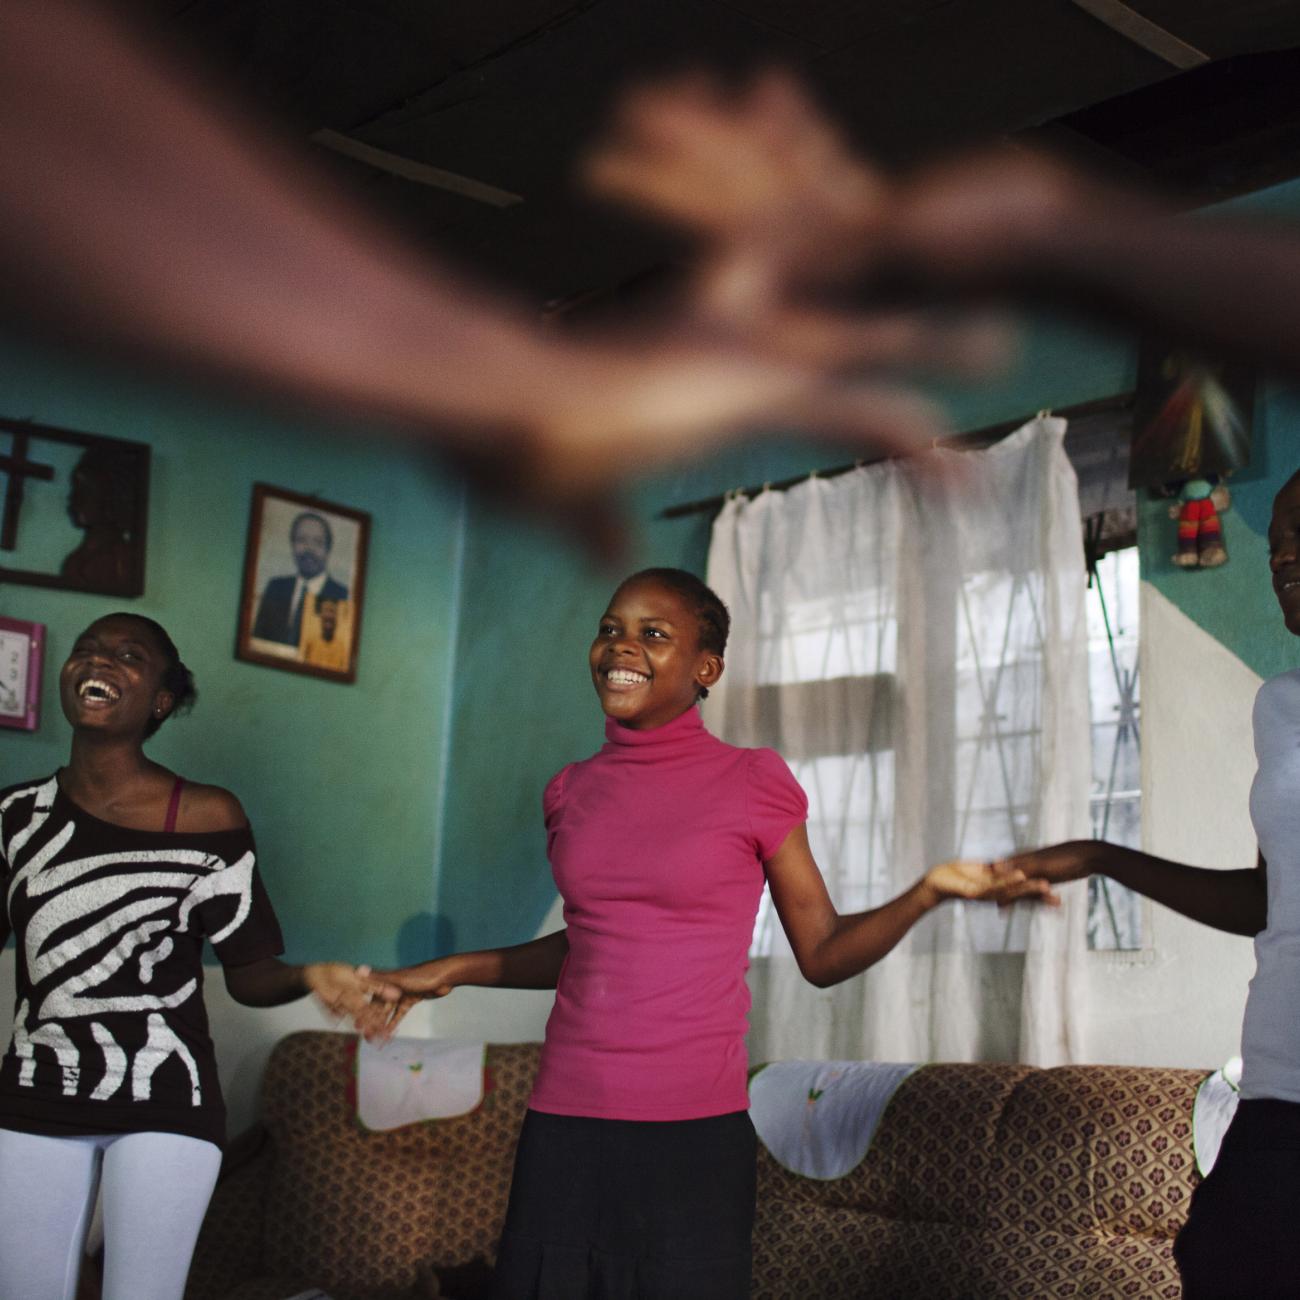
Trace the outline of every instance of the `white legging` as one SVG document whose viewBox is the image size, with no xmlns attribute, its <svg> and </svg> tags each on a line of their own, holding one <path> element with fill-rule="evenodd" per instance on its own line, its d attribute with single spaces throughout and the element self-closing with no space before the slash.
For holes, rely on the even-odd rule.
<svg viewBox="0 0 1300 1300">
<path fill-rule="evenodd" d="M 197 1236 L 219 1172 L 221 1151 L 214 1143 L 168 1133 L 150 1132 L 80 1137 L 36 1136 L 0 1128 L 0 1297 L 4 1300 L 74 1300 L 82 1256 L 98 1188 L 102 1182 L 105 1250 L 103 1300 L 181 1300 Z"/>
</svg>

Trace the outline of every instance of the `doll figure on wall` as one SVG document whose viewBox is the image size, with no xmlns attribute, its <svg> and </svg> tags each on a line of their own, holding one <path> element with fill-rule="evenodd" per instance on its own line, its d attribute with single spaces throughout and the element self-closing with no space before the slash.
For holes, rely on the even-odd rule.
<svg viewBox="0 0 1300 1300">
<path fill-rule="evenodd" d="M 1164 340 L 1147 339 L 1140 351 L 1129 472 L 1129 487 L 1149 487 L 1171 498 L 1170 516 L 1178 521 L 1178 542 L 1172 563 L 1185 568 L 1213 568 L 1227 561 L 1220 515 L 1230 506 L 1230 494 L 1222 479 L 1249 463 L 1256 382 L 1253 368 L 1192 354 Z"/>
<path fill-rule="evenodd" d="M 1227 487 L 1216 474 L 1205 477 L 1185 480 L 1178 488 L 1178 499 L 1169 506 L 1170 517 L 1178 520 L 1178 540 L 1176 553 L 1171 557 L 1174 563 L 1182 567 L 1216 567 L 1225 563 L 1228 557 L 1224 544 L 1220 514 L 1230 508 L 1231 498 Z"/>
</svg>

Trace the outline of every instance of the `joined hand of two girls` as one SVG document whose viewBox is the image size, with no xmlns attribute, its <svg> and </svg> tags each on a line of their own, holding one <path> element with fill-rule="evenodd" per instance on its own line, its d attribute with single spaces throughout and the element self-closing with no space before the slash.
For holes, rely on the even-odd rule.
<svg viewBox="0 0 1300 1300">
<path fill-rule="evenodd" d="M 960 899 L 992 902 L 1002 906 L 1023 900 L 1035 901 L 1051 906 L 1059 906 L 1060 899 L 1046 879 L 1030 876 L 1010 858 L 995 862 L 952 860 L 936 865 L 927 872 L 923 882 L 938 899 Z"/>
<path fill-rule="evenodd" d="M 422 1000 L 445 997 L 456 986 L 447 959 L 435 959 L 427 962 L 397 970 L 379 972 L 370 978 L 392 992 L 393 996 L 377 997 L 361 1008 L 353 1017 L 356 1030 L 368 1041 L 383 1043 L 392 1038 L 398 1026 L 412 1008 Z"/>
<path fill-rule="evenodd" d="M 402 989 L 383 976 L 374 974 L 368 965 L 353 966 L 345 962 L 327 961 L 308 964 L 302 968 L 303 980 L 307 988 L 327 1014 L 336 1019 L 351 1018 L 359 1032 L 366 1032 L 365 1026 L 373 1027 L 367 1037 L 379 1034 L 388 1021 L 402 1018 L 397 1013 L 404 996 Z"/>
<path fill-rule="evenodd" d="M 992 863 L 993 868 L 1004 875 L 1017 872 L 1028 878 L 1049 884 L 1060 884 L 1084 878 L 1103 869 L 1106 845 L 1094 839 L 1068 841 L 1009 856 Z"/>
</svg>

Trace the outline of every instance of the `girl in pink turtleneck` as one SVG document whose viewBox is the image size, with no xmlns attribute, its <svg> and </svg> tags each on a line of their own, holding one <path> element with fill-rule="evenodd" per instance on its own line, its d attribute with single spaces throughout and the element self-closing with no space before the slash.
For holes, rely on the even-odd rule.
<svg viewBox="0 0 1300 1300">
<path fill-rule="evenodd" d="M 811 854 L 805 830 L 807 798 L 777 753 L 727 745 L 705 731 L 696 704 L 722 676 L 730 616 L 717 596 L 694 575 L 676 569 L 649 569 L 623 582 L 602 617 L 589 655 L 593 683 L 606 717 L 606 743 L 596 755 L 561 769 L 543 794 L 548 852 L 564 905 L 565 929 L 517 947 L 449 955 L 391 975 L 411 998 L 444 996 L 458 985 L 557 989 L 518 1151 L 493 1293 L 502 1300 L 559 1297 L 728 1300 L 749 1295 L 756 1142 L 747 1114 L 747 950 L 765 881 L 804 976 L 821 987 L 850 978 L 885 955 L 923 914 L 946 898 L 1052 898 L 1046 885 L 973 863 L 944 863 L 885 906 L 855 915 L 838 915 Z"/>
</svg>

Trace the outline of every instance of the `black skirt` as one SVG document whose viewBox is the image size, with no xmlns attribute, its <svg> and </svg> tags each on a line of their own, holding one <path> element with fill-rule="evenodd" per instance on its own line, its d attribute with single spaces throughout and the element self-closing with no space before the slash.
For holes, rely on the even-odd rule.
<svg viewBox="0 0 1300 1300">
<path fill-rule="evenodd" d="M 643 1122 L 560 1116 L 529 1110 L 521 1132 L 493 1292 L 494 1300 L 743 1300 L 749 1294 L 755 1194 L 756 1137 L 747 1112 L 677 1122 Z"/>
<path fill-rule="evenodd" d="M 1184 1300 L 1293 1300 L 1300 1292 L 1300 1104 L 1278 1100 L 1242 1100 L 1223 1139 L 1213 1170 L 1193 1193 L 1186 1222 L 1176 1238 L 1174 1252 L 1181 1276 Z"/>
</svg>

